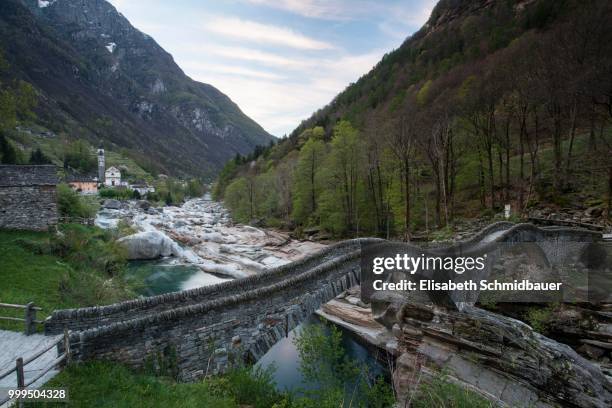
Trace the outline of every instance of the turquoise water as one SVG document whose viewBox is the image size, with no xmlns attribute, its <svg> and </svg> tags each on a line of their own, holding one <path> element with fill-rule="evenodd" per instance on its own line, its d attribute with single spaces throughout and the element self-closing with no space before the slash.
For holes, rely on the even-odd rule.
<svg viewBox="0 0 612 408">
<path fill-rule="evenodd" d="M 202 273 L 199 268 L 191 265 L 173 265 L 159 261 L 131 261 L 128 266 L 127 279 L 138 284 L 138 293 L 144 296 L 151 296 L 183 290 L 186 283 L 195 276 Z"/>
</svg>

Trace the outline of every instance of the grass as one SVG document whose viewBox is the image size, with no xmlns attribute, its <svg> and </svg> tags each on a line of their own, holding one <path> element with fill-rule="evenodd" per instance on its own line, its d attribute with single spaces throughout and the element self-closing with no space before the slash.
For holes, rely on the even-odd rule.
<svg viewBox="0 0 612 408">
<path fill-rule="evenodd" d="M 448 381 L 442 375 L 432 379 L 427 383 L 421 385 L 412 401 L 411 408 L 495 408 L 495 404 L 474 392 Z"/>
<path fill-rule="evenodd" d="M 69 396 L 69 407 L 96 407 L 101 408 L 144 407 L 151 408 L 194 407 L 237 408 L 241 407 L 264 408 L 338 408 L 338 401 L 298 397 L 276 390 L 269 372 L 247 368 L 236 369 L 223 376 L 211 377 L 195 383 L 179 383 L 167 377 L 157 377 L 144 372 L 136 372 L 120 364 L 100 361 L 72 364 L 46 384 L 45 388 L 66 388 Z M 447 380 L 441 375 L 421 385 L 411 401 L 413 408 L 491 408 L 495 405 L 481 396 Z M 65 407 L 64 403 L 36 403 L 32 407 Z M 353 406 L 361 406 L 357 400 Z"/>
<path fill-rule="evenodd" d="M 60 233 L 18 231 L 0 230 L 0 294 L 0 303 L 25 304 L 31 301 L 43 309 L 36 317 L 41 321 L 55 309 L 106 304 L 133 297 L 134 293 L 122 277 L 126 266 L 124 256 L 112 236 L 96 227 L 69 224 L 60 226 Z M 0 321 L 0 329 L 23 330 L 23 323 Z M 1 309 L 0 314 L 4 316 L 23 317 L 22 310 Z"/>
<path fill-rule="evenodd" d="M 60 257 L 52 255 L 33 254 L 21 245 L 21 240 L 26 239 L 33 242 L 44 243 L 49 239 L 50 234 L 45 232 L 33 232 L 0 230 L 0 283 L 0 302 L 4 303 L 25 304 L 32 301 L 38 306 L 44 309 L 38 314 L 37 318 L 46 317 L 53 309 L 78 306 L 73 302 L 61 296 L 59 288 L 62 281 L 68 273 L 70 268 Z M 0 328 L 5 329 L 22 330 L 23 324 L 4 322 L 0 322 Z M 10 316 L 23 317 L 21 311 L 15 311 L 11 309 L 0 309 L 0 313 L 4 316 Z"/>
<path fill-rule="evenodd" d="M 74 407 L 120 408 L 153 407 L 167 408 L 178 407 L 203 407 L 236 408 L 240 406 L 231 395 L 221 395 L 212 388 L 210 383 L 205 382 L 186 384 L 179 383 L 160 377 L 135 373 L 122 365 L 105 362 L 91 362 L 91 363 L 71 365 L 48 383 L 45 388 L 67 388 L 70 402 L 67 406 Z M 33 406 L 40 407 L 65 407 L 64 403 L 40 403 Z"/>
</svg>

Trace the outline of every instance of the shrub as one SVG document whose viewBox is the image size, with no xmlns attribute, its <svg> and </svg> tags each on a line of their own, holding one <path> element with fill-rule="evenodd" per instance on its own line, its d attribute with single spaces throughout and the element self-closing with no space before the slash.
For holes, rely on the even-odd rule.
<svg viewBox="0 0 612 408">
<path fill-rule="evenodd" d="M 94 217 L 97 209 L 93 204 L 88 202 L 71 188 L 71 187 L 66 184 L 60 184 L 57 188 L 57 199 L 59 212 L 62 216 L 71 217 L 91 218 Z"/>
<path fill-rule="evenodd" d="M 300 369 L 304 378 L 307 382 L 319 385 L 318 389 L 304 392 L 306 398 L 299 398 L 295 403 L 300 407 L 343 406 L 344 402 L 350 400 L 352 406 L 380 408 L 393 406 L 395 399 L 391 386 L 381 378 L 374 378 L 370 373 L 367 365 L 351 359 L 347 355 L 342 343 L 342 333 L 336 326 L 306 325 L 294 341 L 301 360 Z"/>
<path fill-rule="evenodd" d="M 252 406 L 255 408 L 268 408 L 283 400 L 283 395 L 276 390 L 273 378 L 274 368 L 263 369 L 260 367 L 239 367 L 233 369 L 223 377 L 212 378 L 209 381 L 211 389 L 218 395 L 230 395 L 234 397 L 237 403 Z"/>
</svg>

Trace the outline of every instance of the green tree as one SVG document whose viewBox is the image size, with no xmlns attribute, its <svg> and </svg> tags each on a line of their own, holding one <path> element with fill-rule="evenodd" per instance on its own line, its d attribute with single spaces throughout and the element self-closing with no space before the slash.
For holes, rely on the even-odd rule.
<svg viewBox="0 0 612 408">
<path fill-rule="evenodd" d="M 322 141 L 317 138 L 310 138 L 301 149 L 299 153 L 296 169 L 293 179 L 293 216 L 294 220 L 301 224 L 307 222 L 310 216 L 316 214 L 317 208 L 317 202 L 321 188 L 321 183 L 319 179 L 320 168 L 325 159 L 326 152 L 325 145 Z"/>
<path fill-rule="evenodd" d="M 331 150 L 326 165 L 324 176 L 328 183 L 322 196 L 322 202 L 321 215 L 322 223 L 337 233 L 343 234 L 358 231 L 358 204 L 357 200 L 360 171 L 360 167 L 364 161 L 364 151 L 363 144 L 356 129 L 347 121 L 342 120 L 336 125 L 331 143 Z"/>
<path fill-rule="evenodd" d="M 29 163 L 38 165 L 45 164 L 50 164 L 51 160 L 42 152 L 40 148 L 36 148 L 38 149 L 32 151 L 30 156 Z"/>
<path fill-rule="evenodd" d="M 82 140 L 76 140 L 66 146 L 64 152 L 64 168 L 71 168 L 83 173 L 89 172 L 95 169 L 97 164 L 96 158 L 90 145 L 86 142 Z"/>
<path fill-rule="evenodd" d="M 17 156 L 17 152 L 13 145 L 5 138 L 4 134 L 0 133 L 0 163 L 7 164 L 17 164 L 18 160 Z"/>
<path fill-rule="evenodd" d="M 226 188 L 224 198 L 224 202 L 231 211 L 235 219 L 240 222 L 247 222 L 252 219 L 254 214 L 253 203 L 253 184 L 252 180 L 245 177 L 240 177 L 231 182 Z"/>
</svg>

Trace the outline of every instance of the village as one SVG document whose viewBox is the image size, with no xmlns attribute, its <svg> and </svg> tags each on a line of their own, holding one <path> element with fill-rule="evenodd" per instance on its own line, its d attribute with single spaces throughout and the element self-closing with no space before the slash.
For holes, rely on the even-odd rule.
<svg viewBox="0 0 612 408">
<path fill-rule="evenodd" d="M 97 149 L 98 172 L 96 176 L 74 176 L 68 177 L 68 184 L 76 191 L 81 194 L 88 195 L 93 195 L 98 194 L 99 189 L 105 188 L 118 189 L 125 189 L 136 192 L 142 197 L 149 193 L 153 193 L 156 191 L 154 186 L 150 186 L 143 180 L 134 183 L 130 183 L 122 178 L 121 169 L 114 166 L 106 168 L 106 161 L 104 148 L 101 147 Z"/>
</svg>

